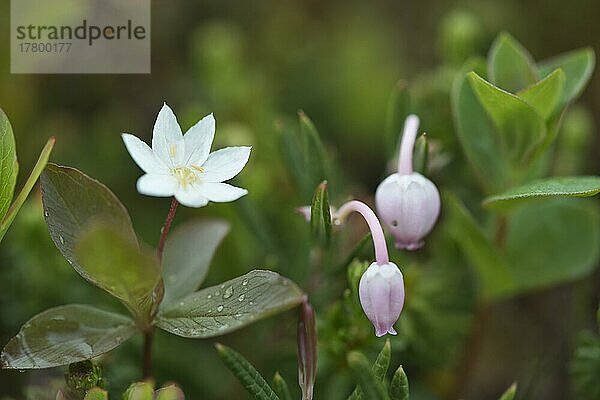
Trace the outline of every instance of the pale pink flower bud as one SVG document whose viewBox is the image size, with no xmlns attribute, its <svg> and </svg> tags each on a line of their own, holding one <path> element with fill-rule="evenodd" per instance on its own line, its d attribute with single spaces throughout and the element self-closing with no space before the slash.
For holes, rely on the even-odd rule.
<svg viewBox="0 0 600 400">
<path fill-rule="evenodd" d="M 397 266 L 391 262 L 380 264 L 374 262 L 369 267 L 361 278 L 359 285 L 359 295 L 361 304 L 365 313 L 374 326 L 376 336 L 380 337 L 388 333 L 393 335 L 397 334 L 393 326 L 398 319 L 403 307 L 405 294 L 404 289 L 403 275 Z"/>
<path fill-rule="evenodd" d="M 413 148 L 418 129 L 419 121 L 418 117 L 410 114 L 405 121 L 398 166 L 398 172 L 386 178 L 377 188 L 375 197 L 376 209 L 387 227 L 396 240 L 396 247 L 401 249 L 414 250 L 420 248 L 424 243 L 423 239 L 432 229 L 439 215 L 441 202 L 437 187 L 428 179 L 417 172 L 413 172 L 412 163 Z"/>
</svg>

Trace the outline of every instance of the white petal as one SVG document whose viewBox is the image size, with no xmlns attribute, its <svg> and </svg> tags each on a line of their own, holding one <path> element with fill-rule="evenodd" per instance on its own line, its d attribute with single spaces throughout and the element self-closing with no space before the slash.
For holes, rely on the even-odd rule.
<svg viewBox="0 0 600 400">
<path fill-rule="evenodd" d="M 138 138 L 130 134 L 122 134 L 122 138 L 127 149 L 133 159 L 142 170 L 147 173 L 167 173 L 168 169 L 157 157 L 149 146 Z"/>
<path fill-rule="evenodd" d="M 197 186 L 202 195 L 214 202 L 227 202 L 234 201 L 247 194 L 248 192 L 247 190 L 227 184 L 223 183 L 204 183 Z"/>
<path fill-rule="evenodd" d="M 249 159 L 251 148 L 243 146 L 241 147 L 227 147 L 211 153 L 206 161 L 202 166 L 204 168 L 205 172 L 202 177 L 206 182 L 222 182 L 230 179 L 237 175 L 243 168 Z"/>
<path fill-rule="evenodd" d="M 177 181 L 172 175 L 158 174 L 146 174 L 139 178 L 137 182 L 137 189 L 139 193 L 146 195 L 160 197 L 169 197 L 174 195 L 177 187 Z"/>
<path fill-rule="evenodd" d="M 159 113 L 153 129 L 152 148 L 156 155 L 165 163 L 170 166 L 181 166 L 185 159 L 185 146 L 181 129 L 173 112 L 165 103 Z"/>
<path fill-rule="evenodd" d="M 188 185 L 185 189 L 180 187 L 176 190 L 175 197 L 182 205 L 189 207 L 194 207 L 196 208 L 205 206 L 209 201 L 198 189 L 198 185 Z"/>
<path fill-rule="evenodd" d="M 193 165 L 202 166 L 207 159 L 211 148 L 215 133 L 215 120 L 212 113 L 202 119 L 188 130 L 184 135 L 185 147 L 185 157 L 187 166 L 193 164 Z"/>
</svg>

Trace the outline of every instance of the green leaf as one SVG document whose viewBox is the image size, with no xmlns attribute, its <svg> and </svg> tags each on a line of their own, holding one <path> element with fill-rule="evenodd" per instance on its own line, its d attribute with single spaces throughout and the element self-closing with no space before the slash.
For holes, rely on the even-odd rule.
<svg viewBox="0 0 600 400">
<path fill-rule="evenodd" d="M 590 274 L 596 267 L 600 258 L 600 214 L 596 203 L 581 199 L 564 199 L 556 198 L 540 202 L 524 204 L 509 215 L 506 243 L 506 251 L 515 281 L 518 285 L 518 292 L 524 292 L 579 279 Z"/>
<path fill-rule="evenodd" d="M 185 396 L 182 390 L 175 384 L 171 384 L 156 391 L 155 394 L 154 400 L 185 400 Z"/>
<path fill-rule="evenodd" d="M 10 122 L 1 108 L 0 111 L 0 220 L 3 220 L 9 208 L 12 201 L 18 173 L 18 165 L 16 153 L 14 136 Z"/>
<path fill-rule="evenodd" d="M 151 317 L 161 301 L 163 290 L 160 269 L 156 255 L 149 249 L 141 248 L 137 242 L 133 242 L 112 227 L 102 224 L 92 227 L 82 235 L 76 247 L 76 256 L 94 284 L 119 299 L 130 311 L 135 317 L 141 328 L 150 323 Z"/>
<path fill-rule="evenodd" d="M 566 78 L 564 73 L 561 69 L 557 69 L 543 79 L 536 83 L 519 92 L 517 96 L 533 107 L 546 120 L 552 116 L 557 110 L 560 104 L 565 87 Z"/>
<path fill-rule="evenodd" d="M 387 339 L 372 368 L 373 373 L 380 382 L 384 382 L 385 377 L 387 373 L 389 367 L 391 356 L 391 345 L 389 339 Z M 363 398 L 363 394 L 361 389 L 357 387 L 348 399 L 351 400 L 357 400 Z"/>
<path fill-rule="evenodd" d="M 451 95 L 451 104 L 458 138 L 468 161 L 481 186 L 489 193 L 493 193 L 505 188 L 509 179 L 509 166 L 504 154 L 500 150 L 501 141 L 467 79 L 467 72 L 475 71 L 482 75 L 484 71 L 483 61 L 479 59 L 473 59 L 468 61 L 457 75 L 453 84 Z"/>
<path fill-rule="evenodd" d="M 32 369 L 56 367 L 90 359 L 112 350 L 129 338 L 136 332 L 136 327 L 132 320 L 127 317 L 85 305 L 64 305 L 47 310 L 37 315 L 24 324 L 20 331 L 3 349 L 1 357 L 1 364 L 3 368 L 16 369 Z"/>
<path fill-rule="evenodd" d="M 123 400 L 153 400 L 154 396 L 154 388 L 152 384 L 147 382 L 139 382 L 131 384 L 124 394 L 123 396 Z"/>
<path fill-rule="evenodd" d="M 390 400 L 409 400 L 409 386 L 408 379 L 404 371 L 401 365 L 394 374 L 390 387 Z"/>
<path fill-rule="evenodd" d="M 318 183 L 327 179 L 328 173 L 327 159 L 325 150 L 318 132 L 313 123 L 303 111 L 299 111 L 300 133 L 303 147 L 304 159 L 304 167 L 305 173 L 309 179 L 308 183 L 311 187 L 315 187 Z"/>
<path fill-rule="evenodd" d="M 547 133 L 545 124 L 540 115 L 534 108 L 516 96 L 494 86 L 472 71 L 469 78 L 471 86 L 496 127 L 502 139 L 502 149 L 512 161 L 518 163 L 523 161 L 538 146 L 543 143 Z"/>
<path fill-rule="evenodd" d="M 353 351 L 348 354 L 347 361 L 355 379 L 357 380 L 362 391 L 365 399 L 374 400 L 390 400 L 385 390 L 384 385 L 381 381 L 379 381 L 369 364 L 367 358 L 359 352 Z"/>
<path fill-rule="evenodd" d="M 132 226 L 128 212 L 113 193 L 106 186 L 75 169 L 67 167 L 63 167 L 50 163 L 41 175 L 41 184 L 44 213 L 51 237 L 59 250 L 80 275 L 94 284 L 94 278 L 79 261 L 75 254 L 75 247 L 82 234 L 92 225 L 102 223 L 113 227 L 125 238 L 132 242 L 136 242 L 137 238 Z"/>
<path fill-rule="evenodd" d="M 169 332 L 183 337 L 202 338 L 219 336 L 238 329 L 260 319 L 294 307 L 301 303 L 305 295 L 294 283 L 274 272 L 262 270 L 254 270 L 244 275 L 233 279 L 216 286 L 204 289 L 189 295 L 172 307 L 164 310 L 158 316 L 157 326 Z"/>
<path fill-rule="evenodd" d="M 48 139 L 48 141 L 42 151 L 33 169 L 24 186 L 19 193 L 2 220 L 2 214 L 0 212 L 0 241 L 1 241 L 32 189 L 47 163 L 55 142 L 54 138 Z"/>
<path fill-rule="evenodd" d="M 282 376 L 277 371 L 273 378 L 271 386 L 273 390 L 281 400 L 292 400 L 292 397 L 289 391 L 288 385 Z"/>
<path fill-rule="evenodd" d="M 245 389 L 251 394 L 254 399 L 259 400 L 279 400 L 279 398 L 261 375 L 242 355 L 227 347 L 217 343 L 215 346 L 221 359 L 237 378 Z"/>
<path fill-rule="evenodd" d="M 425 175 L 427 174 L 428 155 L 429 149 L 427 137 L 426 133 L 425 133 L 418 137 L 415 143 L 413 167 L 415 171 Z"/>
<path fill-rule="evenodd" d="M 196 220 L 179 227 L 171 233 L 165 245 L 162 264 L 165 289 L 165 295 L 160 307 L 164 308 L 175 301 L 197 290 L 206 277 L 213 257 L 218 247 L 229 231 L 230 227 L 228 223 L 220 220 Z"/>
<path fill-rule="evenodd" d="M 487 206 L 497 207 L 508 207 L 520 204 L 522 200 L 537 199 L 541 199 L 550 197 L 565 196 L 584 197 L 593 196 L 600 193 L 600 177 L 596 176 L 577 176 L 575 177 L 554 177 L 537 180 L 515 188 L 510 189 L 500 194 L 488 197 L 484 200 L 483 204 Z"/>
<path fill-rule="evenodd" d="M 515 398 L 517 387 L 516 383 L 513 383 L 499 399 L 500 400 L 512 400 Z"/>
<path fill-rule="evenodd" d="M 449 234 L 462 250 L 470 264 L 474 269 L 478 277 L 481 295 L 486 300 L 497 299 L 512 294 L 515 284 L 507 259 L 487 238 L 481 228 L 460 200 L 453 195 L 446 192 L 443 196 L 443 203 L 447 208 Z"/>
<path fill-rule="evenodd" d="M 100 388 L 93 388 L 87 392 L 83 400 L 108 400 L 108 392 Z"/>
<path fill-rule="evenodd" d="M 332 224 L 332 219 L 328 197 L 327 182 L 323 181 L 318 186 L 314 194 L 311 205 L 311 221 L 310 219 L 311 232 L 313 239 L 322 241 L 326 244 L 329 244 L 331 236 Z"/>
<path fill-rule="evenodd" d="M 539 78 L 535 63 L 529 52 L 508 33 L 501 33 L 496 39 L 492 45 L 488 57 L 488 76 L 493 84 L 509 92 L 514 93 L 536 82 Z"/>
<path fill-rule="evenodd" d="M 386 149 L 389 149 L 387 156 L 391 158 L 397 155 L 399 140 L 402 134 L 404 123 L 406 118 L 410 113 L 410 107 L 411 101 L 407 83 L 405 80 L 399 80 L 392 90 L 388 103 L 386 118 Z"/>
<path fill-rule="evenodd" d="M 578 50 L 572 51 L 548 60 L 539 63 L 538 67 L 541 75 L 544 76 L 559 68 L 564 71 L 566 78 L 565 89 L 561 99 L 561 107 L 573 102 L 578 97 L 585 87 L 590 79 L 595 66 L 595 54 L 593 48 L 584 48 Z"/>
</svg>

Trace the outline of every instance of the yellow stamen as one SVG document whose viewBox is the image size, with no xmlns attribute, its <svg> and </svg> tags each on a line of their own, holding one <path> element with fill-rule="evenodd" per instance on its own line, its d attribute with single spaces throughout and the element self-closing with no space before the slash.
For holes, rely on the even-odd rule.
<svg viewBox="0 0 600 400">
<path fill-rule="evenodd" d="M 193 168 L 198 171 L 202 173 L 206 172 L 204 171 L 206 170 L 202 167 L 195 165 L 191 165 L 192 167 Z"/>
<path fill-rule="evenodd" d="M 171 158 L 174 158 L 176 155 L 176 145 L 174 144 L 170 144 L 170 154 Z"/>
<path fill-rule="evenodd" d="M 185 167 L 177 167 L 170 170 L 182 188 L 186 189 L 188 185 L 195 183 L 198 179 L 198 177 L 194 171 L 189 168 Z"/>
</svg>

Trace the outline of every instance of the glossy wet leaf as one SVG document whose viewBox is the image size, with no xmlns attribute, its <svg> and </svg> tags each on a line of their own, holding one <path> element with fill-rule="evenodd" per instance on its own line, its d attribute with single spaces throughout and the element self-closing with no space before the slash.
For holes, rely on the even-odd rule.
<svg viewBox="0 0 600 400">
<path fill-rule="evenodd" d="M 154 400 L 186 400 L 183 391 L 176 385 L 172 384 L 163 388 L 156 390 Z"/>
<path fill-rule="evenodd" d="M 66 305 L 50 309 L 37 315 L 24 324 L 20 331 L 3 349 L 1 359 L 2 368 L 19 369 L 28 369 L 47 368 L 65 365 L 93 358 L 109 351 L 118 346 L 133 335 L 136 331 L 135 324 L 130 318 L 85 305 Z"/>
<path fill-rule="evenodd" d="M 375 376 L 379 381 L 384 382 L 389 367 L 391 356 L 391 344 L 388 338 L 385 343 L 376 360 L 372 367 L 372 370 Z M 348 400 L 356 400 L 364 398 L 361 388 L 358 386 L 348 398 Z"/>
<path fill-rule="evenodd" d="M 161 273 L 157 258 L 151 250 L 140 246 L 137 242 L 130 239 L 114 228 L 103 224 L 99 224 L 90 228 L 82 234 L 76 246 L 75 255 L 85 269 L 93 283 L 117 298 L 127 307 L 140 323 L 149 323 L 149 317 L 156 308 L 162 298 Z"/>
<path fill-rule="evenodd" d="M 32 171 L 25 184 L 15 199 L 12 205 L 11 205 L 3 219 L 0 213 L 0 241 L 1 241 L 32 189 L 46 165 L 55 142 L 55 138 L 50 138 L 42 150 L 38 159 L 32 170 Z"/>
<path fill-rule="evenodd" d="M 542 144 L 547 134 L 546 127 L 539 113 L 531 106 L 516 96 L 501 89 L 486 81 L 472 71 L 469 75 L 469 81 L 480 102 L 493 122 L 502 140 L 502 150 L 508 155 L 509 159 L 516 163 L 522 162 L 536 147 Z"/>
<path fill-rule="evenodd" d="M 0 220 L 3 220 L 9 208 L 12 201 L 18 173 L 18 166 L 15 146 L 15 142 L 11 124 L 2 109 L 0 109 Z"/>
<path fill-rule="evenodd" d="M 507 33 L 501 33 L 493 43 L 488 56 L 488 72 L 490 80 L 493 84 L 509 92 L 514 93 L 536 82 L 539 78 L 536 66 L 533 59 L 527 50 L 510 35 Z"/>
<path fill-rule="evenodd" d="M 467 79 L 467 72 L 474 71 L 482 75 L 485 71 L 483 60 L 473 59 L 468 61 L 458 73 L 453 85 L 451 95 L 451 102 L 457 136 L 473 172 L 486 192 L 492 193 L 505 188 L 509 178 L 509 170 L 507 162 L 503 153 L 499 151 L 501 143 L 500 139 Z"/>
<path fill-rule="evenodd" d="M 408 379 L 401 365 L 395 372 L 391 382 L 390 389 L 390 400 L 409 400 L 409 386 Z"/>
<path fill-rule="evenodd" d="M 193 221 L 177 227 L 168 237 L 164 251 L 162 265 L 165 290 L 165 296 L 162 304 L 163 308 L 184 297 L 198 289 L 208 273 L 211 261 L 219 246 L 229 231 L 230 227 L 228 223 L 214 219 L 210 219 Z"/>
<path fill-rule="evenodd" d="M 596 201 L 574 199 L 549 199 L 545 201 L 524 204 L 509 215 L 506 243 L 507 254 L 514 278 L 520 292 L 550 286 L 578 279 L 590 274 L 597 266 L 600 256 L 600 216 Z"/>
<path fill-rule="evenodd" d="M 516 95 L 537 110 L 540 115 L 545 119 L 547 119 L 558 110 L 564 91 L 566 78 L 564 73 L 561 69 L 557 69 L 541 80 L 521 91 Z"/>
<path fill-rule="evenodd" d="M 75 169 L 67 167 L 63 167 L 50 163 L 41 175 L 41 181 L 42 197 L 46 222 L 54 243 L 63 255 L 81 276 L 93 283 L 94 278 L 79 261 L 75 254 L 75 245 L 84 231 L 94 224 L 104 223 L 111 226 L 125 238 L 133 242 L 137 240 L 128 212 L 113 193 L 106 186 Z"/>
<path fill-rule="evenodd" d="M 517 387 L 516 383 L 513 383 L 499 399 L 500 400 L 512 400 L 515 398 Z"/>
<path fill-rule="evenodd" d="M 444 200 L 447 210 L 449 234 L 461 249 L 469 263 L 476 273 L 478 277 L 481 295 L 485 299 L 493 299 L 502 297 L 512 294 L 516 285 L 507 259 L 489 240 L 469 211 L 458 198 L 449 193 L 444 193 Z"/>
<path fill-rule="evenodd" d="M 574 101 L 580 94 L 586 86 L 593 72 L 595 65 L 595 54 L 593 48 L 583 48 L 566 53 L 545 61 L 540 62 L 538 66 L 541 76 L 545 76 L 556 69 L 560 68 L 565 74 L 566 79 L 565 84 L 565 89 L 561 101 L 562 106 Z"/>
<path fill-rule="evenodd" d="M 216 344 L 217 351 L 220 357 L 225 364 L 236 377 L 242 385 L 251 395 L 255 400 L 278 400 L 280 399 L 257 370 L 253 367 L 251 363 L 240 354 L 230 348 L 220 344 Z"/>
<path fill-rule="evenodd" d="M 171 307 L 164 310 L 158 316 L 157 326 L 169 332 L 183 337 L 200 338 L 219 336 L 240 328 L 257 320 L 294 307 L 302 302 L 304 294 L 294 283 L 274 272 L 262 270 L 254 270 L 244 275 L 233 279 L 216 286 L 210 287 L 191 294 L 182 299 Z"/>
<path fill-rule="evenodd" d="M 330 242 L 332 226 L 332 219 L 328 197 L 327 181 L 324 181 L 317 186 L 311 204 L 311 218 L 310 220 L 311 232 L 313 239 L 323 241 L 326 245 Z"/>
<path fill-rule="evenodd" d="M 365 356 L 359 352 L 353 351 L 348 354 L 347 359 L 348 364 L 354 377 L 359 384 L 362 394 L 362 398 L 373 400 L 388 400 L 389 398 L 384 385 L 376 376 L 372 370 Z"/>
<path fill-rule="evenodd" d="M 488 197 L 484 201 L 484 205 L 492 207 L 508 207 L 518 205 L 524 200 L 563 196 L 583 197 L 592 196 L 600 193 L 600 177 L 596 176 L 578 176 L 576 177 L 554 177 L 537 180 L 515 188 L 510 189 L 500 194 Z"/>
<path fill-rule="evenodd" d="M 93 388 L 87 392 L 83 400 L 108 400 L 108 392 L 100 388 Z"/>
</svg>

